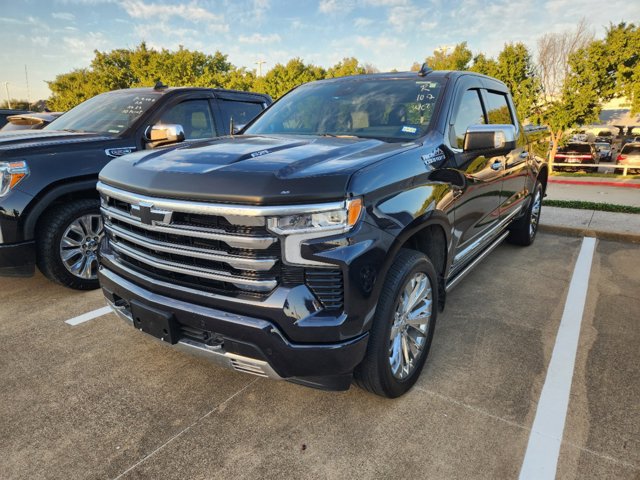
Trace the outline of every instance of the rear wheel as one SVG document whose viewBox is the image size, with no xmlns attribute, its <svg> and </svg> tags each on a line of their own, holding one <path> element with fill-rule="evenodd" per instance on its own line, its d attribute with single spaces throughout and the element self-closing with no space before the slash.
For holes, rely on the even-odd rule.
<svg viewBox="0 0 640 480">
<path fill-rule="evenodd" d="M 533 193 L 532 198 L 526 213 L 511 224 L 509 236 L 506 238 L 509 242 L 517 245 L 528 246 L 532 244 L 535 239 L 538 229 L 541 212 L 542 202 L 542 186 L 540 182 L 536 182 Z"/>
<path fill-rule="evenodd" d="M 53 281 L 70 288 L 81 290 L 89 290 L 98 288 L 97 274 L 98 270 L 98 248 L 103 235 L 103 224 L 99 209 L 99 201 L 94 199 L 81 199 L 62 205 L 58 205 L 47 212 L 40 223 L 37 233 L 37 263 L 39 268 L 46 277 Z"/>
<path fill-rule="evenodd" d="M 429 352 L 436 321 L 438 294 L 436 273 L 432 263 L 423 253 L 403 248 L 394 262 L 386 278 L 379 300 L 370 334 L 367 352 L 363 361 L 354 372 L 356 383 L 361 387 L 373 393 L 390 398 L 395 398 L 407 392 L 416 382 L 422 370 Z"/>
</svg>

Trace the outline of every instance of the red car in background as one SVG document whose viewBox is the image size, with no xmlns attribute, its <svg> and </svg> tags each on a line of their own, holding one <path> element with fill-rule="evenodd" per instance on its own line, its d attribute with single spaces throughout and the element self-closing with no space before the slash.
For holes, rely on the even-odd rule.
<svg viewBox="0 0 640 480">
<path fill-rule="evenodd" d="M 597 167 L 582 167 L 581 164 L 599 164 L 600 157 L 593 144 L 582 142 L 573 142 L 559 148 L 554 158 L 554 168 L 557 170 L 564 170 L 569 171 L 584 170 L 597 172 Z"/>
</svg>

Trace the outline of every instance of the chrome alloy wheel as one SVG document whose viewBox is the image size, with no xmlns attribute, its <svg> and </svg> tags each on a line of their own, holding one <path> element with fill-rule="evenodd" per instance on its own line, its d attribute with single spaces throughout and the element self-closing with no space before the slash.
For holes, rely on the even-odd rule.
<svg viewBox="0 0 640 480">
<path fill-rule="evenodd" d="M 535 235 L 537 229 L 540 216 L 541 209 L 542 197 L 541 190 L 537 188 L 534 198 L 530 216 L 529 234 L 531 238 Z"/>
<path fill-rule="evenodd" d="M 98 249 L 102 238 L 104 234 L 103 229 L 103 224 L 101 216 L 97 214 L 88 214 L 80 217 L 75 220 L 67 227 L 62 236 L 60 243 L 60 257 L 67 270 L 76 277 L 89 280 L 96 279 L 98 270 Z"/>
<path fill-rule="evenodd" d="M 416 272 L 405 285 L 398 302 L 395 313 L 389 341 L 389 360 L 392 373 L 395 378 L 402 379 L 406 378 L 414 371 L 420 356 L 423 352 L 426 340 L 433 307 L 431 283 L 428 276 L 422 272 Z"/>
</svg>

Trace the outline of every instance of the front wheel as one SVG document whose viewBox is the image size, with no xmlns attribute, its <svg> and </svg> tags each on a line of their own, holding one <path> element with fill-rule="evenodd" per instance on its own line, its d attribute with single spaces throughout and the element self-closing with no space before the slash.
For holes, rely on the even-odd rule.
<svg viewBox="0 0 640 480">
<path fill-rule="evenodd" d="M 67 287 L 80 290 L 91 290 L 99 287 L 97 276 L 98 268 L 98 248 L 103 235 L 103 224 L 99 209 L 99 201 L 94 199 L 81 199 L 65 204 L 56 206 L 47 212 L 40 223 L 37 233 L 37 264 L 42 273 L 51 280 Z"/>
<path fill-rule="evenodd" d="M 525 214 L 511 224 L 509 236 L 506 239 L 511 243 L 523 246 L 528 246 L 532 244 L 535 239 L 538 229 L 541 212 L 543 192 L 541 182 L 536 182 L 533 192 L 532 198 Z"/>
<path fill-rule="evenodd" d="M 416 382 L 422 370 L 429 352 L 436 322 L 438 299 L 437 277 L 432 262 L 423 254 L 414 250 L 402 249 L 390 269 L 382 289 L 372 326 L 366 356 L 354 373 L 356 383 L 361 387 L 375 394 L 390 398 L 395 398 L 407 392 Z"/>
</svg>

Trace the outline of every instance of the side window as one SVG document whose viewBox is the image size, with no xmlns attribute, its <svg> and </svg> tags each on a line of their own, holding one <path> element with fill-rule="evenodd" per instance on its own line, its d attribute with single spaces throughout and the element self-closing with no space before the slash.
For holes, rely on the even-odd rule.
<svg viewBox="0 0 640 480">
<path fill-rule="evenodd" d="M 485 97 L 487 102 L 486 106 L 487 110 L 488 124 L 514 124 L 507 101 L 506 95 L 496 92 L 487 91 Z"/>
<path fill-rule="evenodd" d="M 467 90 L 463 96 L 460 105 L 450 132 L 450 139 L 452 147 L 463 148 L 465 135 L 468 127 L 472 125 L 486 124 L 478 90 Z"/>
<path fill-rule="evenodd" d="M 162 114 L 159 123 L 170 124 L 179 124 L 183 126 L 186 140 L 192 140 L 212 138 L 217 135 L 215 129 L 211 112 L 208 100 L 191 100 L 182 102 L 171 107 Z"/>
<path fill-rule="evenodd" d="M 217 99 L 222 113 L 223 127 L 226 135 L 230 132 L 231 118 L 235 127 L 241 127 L 245 125 L 261 112 L 263 108 L 262 104 L 258 103 Z"/>
</svg>

